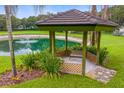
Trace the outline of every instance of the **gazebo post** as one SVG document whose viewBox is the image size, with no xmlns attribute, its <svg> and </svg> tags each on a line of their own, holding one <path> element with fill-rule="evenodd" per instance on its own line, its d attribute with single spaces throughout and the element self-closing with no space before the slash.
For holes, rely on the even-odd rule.
<svg viewBox="0 0 124 93">
<path fill-rule="evenodd" d="M 82 54 L 82 75 L 85 76 L 85 72 L 86 60 L 86 53 L 87 41 L 87 37 L 88 33 L 89 32 L 85 31 L 83 33 L 83 41 Z"/>
<path fill-rule="evenodd" d="M 101 32 L 97 32 L 97 61 L 96 59 L 97 63 L 98 65 L 99 63 L 100 51 L 100 42 L 101 36 Z"/>
<path fill-rule="evenodd" d="M 65 31 L 65 52 L 67 56 L 68 44 L 68 31 Z"/>
<path fill-rule="evenodd" d="M 54 56 L 55 52 L 55 31 L 49 31 L 50 43 L 50 51 Z"/>
</svg>

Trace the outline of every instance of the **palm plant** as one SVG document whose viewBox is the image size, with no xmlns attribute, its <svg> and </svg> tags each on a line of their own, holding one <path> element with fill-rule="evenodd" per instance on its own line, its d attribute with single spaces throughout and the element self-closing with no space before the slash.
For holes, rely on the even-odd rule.
<svg viewBox="0 0 124 93">
<path fill-rule="evenodd" d="M 15 6 L 5 5 L 6 21 L 6 25 L 8 33 L 9 46 L 11 59 L 12 69 L 13 75 L 15 78 L 17 74 L 16 67 L 15 59 L 14 48 L 13 43 L 12 30 L 11 18 L 12 14 L 16 13 L 17 6 Z"/>
<path fill-rule="evenodd" d="M 108 5 L 104 5 L 103 9 L 103 13 L 101 17 L 103 18 L 101 19 L 108 20 L 109 18 L 109 13 L 108 8 L 109 6 Z"/>
<path fill-rule="evenodd" d="M 92 32 L 90 32 L 90 40 L 91 46 L 94 46 L 95 44 L 96 32 L 94 31 Z M 92 5 L 91 12 L 93 15 L 97 16 L 97 14 L 96 5 Z"/>
<path fill-rule="evenodd" d="M 6 26 L 8 33 L 9 46 L 11 59 L 12 69 L 13 76 L 16 77 L 17 73 L 16 68 L 15 57 L 14 50 L 13 39 L 12 30 L 12 26 L 11 19 L 12 15 L 15 15 L 18 9 L 18 6 L 16 5 L 5 5 L 4 8 L 5 6 L 6 20 Z M 42 5 L 38 6 L 34 6 L 35 11 L 37 11 L 37 10 L 41 12 L 42 12 L 42 11 L 44 7 L 45 6 L 40 6 Z"/>
</svg>

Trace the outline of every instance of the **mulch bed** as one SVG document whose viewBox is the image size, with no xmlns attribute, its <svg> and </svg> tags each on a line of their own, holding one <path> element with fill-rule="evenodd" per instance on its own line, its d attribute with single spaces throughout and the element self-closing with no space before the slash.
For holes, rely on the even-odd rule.
<svg viewBox="0 0 124 93">
<path fill-rule="evenodd" d="M 0 76 L 0 87 L 5 86 L 9 86 L 13 85 L 18 84 L 25 81 L 34 79 L 35 78 L 41 77 L 43 75 L 43 71 L 39 70 L 34 70 L 31 72 L 24 70 L 26 71 L 20 71 L 22 70 L 18 71 L 17 70 L 18 76 L 17 74 L 18 80 L 13 80 L 12 77 L 12 72 L 11 71 L 7 71 L 7 72 L 1 75 Z"/>
</svg>

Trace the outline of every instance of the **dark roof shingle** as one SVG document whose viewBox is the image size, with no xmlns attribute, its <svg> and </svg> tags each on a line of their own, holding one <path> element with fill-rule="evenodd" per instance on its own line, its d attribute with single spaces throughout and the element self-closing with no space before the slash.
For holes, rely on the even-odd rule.
<svg viewBox="0 0 124 93">
<path fill-rule="evenodd" d="M 72 9 L 74 10 L 70 10 L 65 12 L 58 13 L 58 14 L 48 18 L 44 20 L 37 21 L 36 24 L 36 25 L 40 25 L 38 26 L 43 25 L 100 25 L 113 26 L 117 26 L 117 24 L 111 21 L 101 19 L 100 17 L 92 15 L 91 13 L 79 11 L 80 10 Z"/>
</svg>

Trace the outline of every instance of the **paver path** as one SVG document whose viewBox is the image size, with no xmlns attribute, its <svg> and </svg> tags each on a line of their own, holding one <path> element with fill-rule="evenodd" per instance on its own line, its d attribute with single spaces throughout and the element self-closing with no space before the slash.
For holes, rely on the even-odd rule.
<svg viewBox="0 0 124 93">
<path fill-rule="evenodd" d="M 115 76 L 116 72 L 115 70 L 108 69 L 104 67 L 98 66 L 97 66 L 95 70 L 89 71 L 90 72 L 86 73 L 86 77 L 87 76 L 91 78 L 101 82 L 105 84 L 107 83 Z"/>
</svg>

